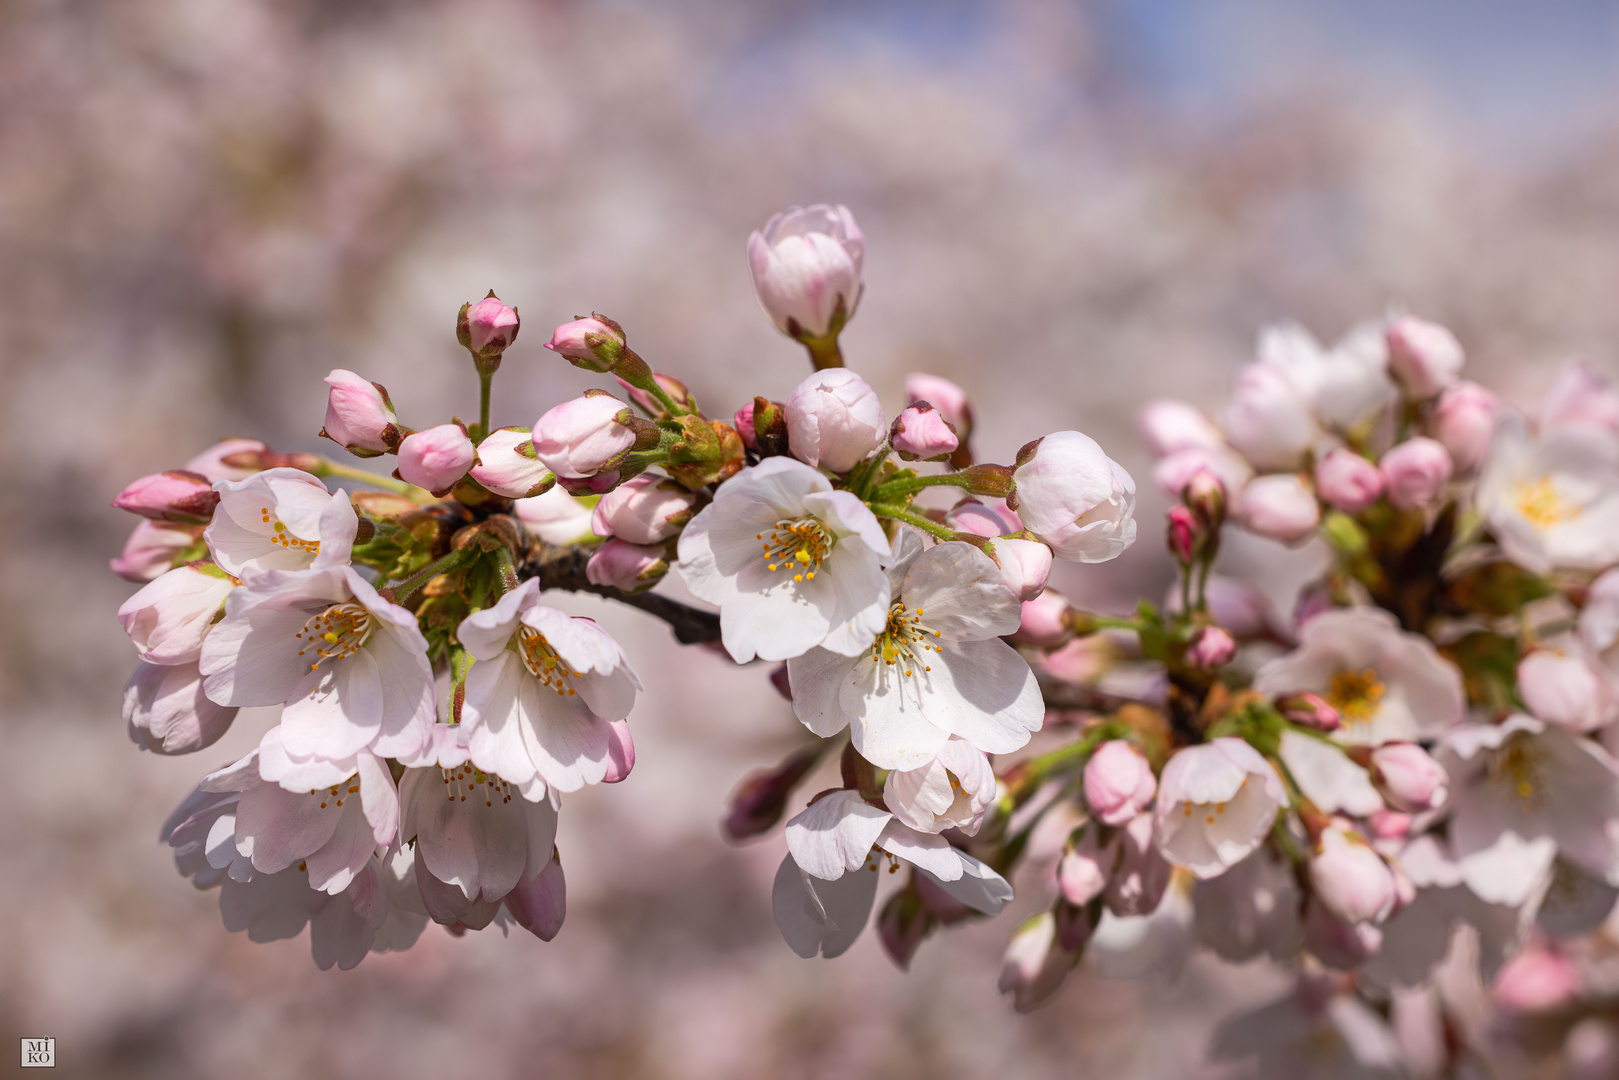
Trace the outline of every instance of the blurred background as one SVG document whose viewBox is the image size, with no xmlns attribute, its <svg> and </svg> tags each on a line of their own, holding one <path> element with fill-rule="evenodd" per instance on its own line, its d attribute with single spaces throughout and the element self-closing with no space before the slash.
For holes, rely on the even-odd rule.
<svg viewBox="0 0 1619 1080">
<path fill-rule="evenodd" d="M 1394 302 L 1457 330 L 1475 377 L 1524 402 L 1573 354 L 1612 369 L 1619 328 L 1619 9 L 1598 0 L 1074 0 L 601 0 L 0 0 L 0 451 L 6 464 L 0 712 L 0 1051 L 19 1035 L 56 1037 L 61 1074 L 104 1077 L 529 1076 L 657 1078 L 1231 1076 L 1201 1062 L 1212 1026 L 1283 988 L 1277 971 L 1195 958 L 1176 979 L 1110 982 L 1086 972 L 1036 1015 L 1016 1017 L 993 988 L 1000 951 L 1024 908 L 926 943 L 908 978 L 892 968 L 871 932 L 839 962 L 800 961 L 778 940 L 768 903 L 781 837 L 729 848 L 716 827 L 736 781 L 801 738 L 763 672 L 683 649 L 638 613 L 569 600 L 619 633 L 650 690 L 632 718 L 642 762 L 628 783 L 570 798 L 559 837 L 570 888 L 568 924 L 555 942 L 428 930 L 414 951 L 320 974 L 303 939 L 260 946 L 222 930 L 213 893 L 195 893 L 156 841 L 159 824 L 202 774 L 246 752 L 274 717 L 246 712 L 225 741 L 187 759 L 143 756 L 125 739 L 118 700 L 134 659 L 112 613 L 133 588 L 105 570 L 134 521 L 108 506 L 128 479 L 177 465 L 219 437 L 255 434 L 282 450 L 319 449 L 327 369 L 344 366 L 388 385 L 403 421 L 419 428 L 476 411 L 476 380 L 452 333 L 456 308 L 493 287 L 527 323 L 496 384 L 496 423 L 523 424 L 592 383 L 539 348 L 553 324 L 594 308 L 620 320 L 653 366 L 681 375 L 717 416 L 760 393 L 781 399 L 809 368 L 756 307 L 742 251 L 747 234 L 788 203 L 847 203 L 868 236 L 867 291 L 844 353 L 897 410 L 904 373 L 928 369 L 962 383 L 975 398 L 979 455 L 1004 462 L 1023 441 L 1058 427 L 1085 429 L 1146 482 L 1132 416 L 1149 398 L 1170 393 L 1213 408 L 1263 322 L 1292 315 L 1328 340 Z M 1103 609 L 1164 591 L 1159 498 L 1146 494 L 1139 545 L 1121 562 L 1057 581 L 1068 594 Z"/>
</svg>

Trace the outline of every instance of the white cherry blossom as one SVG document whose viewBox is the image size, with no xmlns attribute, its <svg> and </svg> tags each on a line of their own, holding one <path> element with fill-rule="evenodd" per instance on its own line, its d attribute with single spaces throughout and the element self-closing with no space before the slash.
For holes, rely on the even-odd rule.
<svg viewBox="0 0 1619 1080">
<path fill-rule="evenodd" d="M 118 618 L 137 649 L 142 660 L 154 664 L 171 665 L 195 662 L 200 655 L 203 640 L 220 612 L 225 599 L 238 582 L 218 567 L 208 563 L 198 563 L 170 570 L 143 587 L 119 608 Z"/>
<path fill-rule="evenodd" d="M 123 702 L 123 715 L 131 739 L 143 749 L 162 754 L 182 754 L 204 748 L 218 740 L 230 726 L 238 712 L 238 708 L 221 706 L 208 699 L 203 689 L 203 681 L 198 662 L 176 665 L 140 664 L 126 685 Z"/>
<path fill-rule="evenodd" d="M 683 531 L 678 545 L 680 571 L 693 594 L 720 606 L 722 642 L 735 660 L 785 660 L 817 647 L 846 656 L 858 655 L 883 628 L 889 602 L 889 584 L 881 568 L 890 560 L 890 545 L 873 513 L 851 492 L 832 490 L 830 481 L 816 469 L 788 457 L 773 457 L 742 471 L 720 486 L 712 503 L 697 514 Z"/>
<path fill-rule="evenodd" d="M 918 769 L 890 771 L 884 785 L 883 800 L 896 818 L 919 832 L 936 833 L 957 827 L 969 836 L 976 833 L 997 791 L 997 781 L 987 757 L 965 740 L 952 737 L 936 757 Z"/>
<path fill-rule="evenodd" d="M 858 655 L 843 655 L 821 647 L 788 661 L 795 714 L 813 733 L 828 738 L 848 726 L 857 751 L 879 768 L 909 770 L 926 765 L 954 735 L 986 753 L 1009 753 L 1025 745 L 1044 718 L 1044 704 L 1033 673 L 1020 655 L 999 638 L 1018 630 L 1022 605 L 1003 587 L 1000 571 L 988 557 L 966 542 L 949 542 L 924 550 L 919 536 L 907 529 L 896 542 L 896 558 L 888 572 L 893 598 L 885 625 L 868 635 Z"/>
<path fill-rule="evenodd" d="M 1554 568 L 1601 570 L 1619 561 L 1619 444 L 1609 432 L 1581 427 L 1562 429 L 1533 440 L 1520 419 L 1509 416 L 1498 428 L 1480 474 L 1476 494 L 1477 506 L 1495 539 L 1509 559 L 1532 572 L 1545 574 Z"/>
<path fill-rule="evenodd" d="M 1160 777 L 1155 819 L 1159 852 L 1172 864 L 1185 867 L 1200 879 L 1212 878 L 1249 856 L 1269 834 L 1277 813 L 1286 801 L 1286 792 L 1272 765 L 1244 740 L 1222 736 L 1207 743 L 1184 748 L 1171 757 Z"/>
<path fill-rule="evenodd" d="M 220 501 L 203 536 L 216 564 L 237 578 L 263 571 L 317 569 L 347 565 L 359 524 L 346 492 L 330 493 L 316 476 L 293 468 L 272 468 L 238 481 L 220 480 L 213 485 Z"/>
</svg>

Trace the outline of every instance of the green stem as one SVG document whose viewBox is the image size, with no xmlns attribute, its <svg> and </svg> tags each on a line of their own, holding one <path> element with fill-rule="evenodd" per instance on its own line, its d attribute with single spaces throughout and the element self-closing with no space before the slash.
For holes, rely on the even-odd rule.
<svg viewBox="0 0 1619 1080">
<path fill-rule="evenodd" d="M 874 457 L 864 464 L 859 469 L 850 479 L 849 490 L 863 499 L 872 498 L 870 490 L 872 480 L 877 476 L 882 466 L 892 451 L 891 445 L 885 440 Z"/>
<path fill-rule="evenodd" d="M 490 431 L 491 395 L 493 371 L 486 371 L 479 369 L 480 385 L 480 420 L 473 437 L 474 443 L 481 443 L 488 435 Z"/>
<path fill-rule="evenodd" d="M 970 482 L 957 473 L 943 475 L 904 477 L 886 482 L 877 488 L 871 495 L 872 500 L 883 501 L 932 486 L 951 485 L 961 487 L 967 487 Z"/>
<path fill-rule="evenodd" d="M 414 593 L 433 578 L 457 569 L 470 560 L 474 553 L 469 550 L 457 550 L 447 554 L 410 577 L 386 590 L 392 597 L 392 602 L 403 605 Z"/>
<path fill-rule="evenodd" d="M 313 475 L 323 477 L 331 476 L 351 480 L 402 495 L 424 505 L 434 501 L 430 493 L 403 481 L 362 470 L 322 457 Z"/>
<path fill-rule="evenodd" d="M 518 577 L 512 552 L 509 548 L 502 546 L 497 549 L 497 565 L 500 577 L 502 593 L 509 592 L 517 588 L 520 583 Z"/>
<path fill-rule="evenodd" d="M 902 508 L 874 503 L 868 507 L 876 516 L 889 518 L 909 524 L 926 532 L 942 540 L 953 540 L 956 535 L 955 531 L 920 515 L 912 513 Z"/>
<path fill-rule="evenodd" d="M 836 335 L 831 335 L 825 338 L 805 338 L 800 340 L 809 353 L 816 371 L 843 367 L 844 363 Z"/>
</svg>

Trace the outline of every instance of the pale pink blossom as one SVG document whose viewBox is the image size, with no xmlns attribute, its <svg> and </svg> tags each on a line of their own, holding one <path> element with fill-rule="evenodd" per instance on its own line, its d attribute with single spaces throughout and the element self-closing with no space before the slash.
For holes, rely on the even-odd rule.
<svg viewBox="0 0 1619 1080">
<path fill-rule="evenodd" d="M 944 460 L 959 447 L 959 438 L 941 413 L 926 402 L 911 404 L 897 416 L 890 428 L 891 443 L 896 453 L 905 460 Z"/>
<path fill-rule="evenodd" d="M 1454 470 L 1449 454 L 1438 441 L 1421 436 L 1415 436 L 1393 447 L 1381 457 L 1380 467 L 1386 479 L 1389 502 L 1398 509 L 1424 509 L 1437 503 Z"/>
<path fill-rule="evenodd" d="M 889 542 L 872 512 L 850 492 L 833 490 L 830 481 L 817 470 L 789 457 L 771 457 L 723 482 L 712 501 L 687 524 L 678 541 L 679 567 L 688 587 L 700 598 L 719 605 L 723 645 L 739 663 L 753 659 L 784 660 L 818 646 L 847 657 L 865 651 L 888 619 L 889 585 L 882 568 L 891 558 Z"/>
<path fill-rule="evenodd" d="M 1153 463 L 1152 472 L 1154 481 L 1163 492 L 1175 499 L 1184 498 L 1187 489 L 1197 477 L 1204 476 L 1211 477 L 1218 482 L 1224 494 L 1232 498 L 1243 489 L 1254 476 L 1254 469 L 1245 458 L 1228 447 L 1194 447 L 1174 451 Z"/>
<path fill-rule="evenodd" d="M 1057 557 L 1076 562 L 1103 562 L 1115 558 L 1133 543 L 1136 535 L 1134 481 L 1093 439 L 1076 431 L 1060 431 L 1037 440 L 1019 452 L 1019 463 L 1014 472 L 1016 486 L 1014 507 L 1024 526 L 1050 547 Z"/>
<path fill-rule="evenodd" d="M 1107 910 L 1116 917 L 1139 917 L 1153 914 L 1161 904 L 1172 877 L 1173 869 L 1154 844 L 1155 824 L 1153 814 L 1144 811 L 1127 821 L 1115 834 L 1109 846 L 1116 852 L 1116 860 L 1110 871 L 1104 897 Z"/>
<path fill-rule="evenodd" d="M 1430 418 L 1430 434 L 1442 444 L 1450 454 L 1458 473 L 1470 473 L 1477 469 L 1484 459 L 1501 414 L 1501 404 L 1494 393 L 1476 383 L 1461 381 L 1449 387 L 1440 395 Z"/>
<path fill-rule="evenodd" d="M 846 472 L 870 455 L 882 441 L 886 427 L 881 405 L 874 390 L 858 375 L 846 368 L 834 368 L 813 373 L 797 386 L 786 402 L 785 411 L 790 450 L 795 457 L 810 465 L 817 465 L 837 473 Z"/>
<path fill-rule="evenodd" d="M 997 982 L 997 990 L 1012 996 L 1014 1009 L 1020 1012 L 1029 1012 L 1050 998 L 1060 987 L 1067 975 L 1079 962 L 1079 953 L 1063 948 L 1057 937 L 1054 915 L 1048 911 L 1030 917 L 1014 933 L 1005 952 Z"/>
<path fill-rule="evenodd" d="M 171 569 L 182 552 L 196 545 L 200 538 L 202 530 L 200 526 L 163 523 L 142 520 L 133 529 L 120 555 L 110 560 L 109 565 L 115 574 L 126 580 L 138 583 L 149 582 Z"/>
<path fill-rule="evenodd" d="M 885 621 L 852 656 L 820 647 L 788 660 L 795 715 L 815 734 L 828 738 L 849 726 L 855 750 L 881 769 L 914 769 L 926 764 L 956 735 L 986 753 L 1009 753 L 1024 746 L 1043 720 L 1044 707 L 1036 680 L 1023 658 L 999 638 L 1017 629 L 1021 606 L 1005 587 L 993 561 L 966 542 L 948 542 L 925 550 L 915 532 L 902 530 L 888 574 L 893 604 L 884 606 Z"/>
<path fill-rule="evenodd" d="M 1267 469 L 1296 468 L 1319 434 L 1308 400 L 1283 371 L 1272 365 L 1253 363 L 1240 370 L 1222 417 L 1222 425 L 1231 445 L 1256 466 Z"/>
<path fill-rule="evenodd" d="M 1141 751 L 1127 741 L 1114 739 L 1104 742 L 1096 748 L 1083 771 L 1083 787 L 1086 804 L 1097 819 L 1108 826 L 1122 826 L 1149 806 L 1158 787 L 1150 766 Z"/>
<path fill-rule="evenodd" d="M 766 313 L 783 333 L 795 338 L 823 338 L 836 332 L 854 312 L 862 292 L 863 236 L 846 206 L 817 204 L 805 208 L 793 207 L 772 217 L 762 231 L 755 231 L 748 240 L 748 258 L 756 293 Z"/>
<path fill-rule="evenodd" d="M 1278 755 L 1300 792 L 1319 809 L 1329 814 L 1341 812 L 1358 817 L 1365 817 L 1385 808 L 1383 800 L 1373 785 L 1368 770 L 1350 759 L 1339 745 L 1295 731 L 1284 731 L 1281 736 Z"/>
<path fill-rule="evenodd" d="M 568 545 L 595 538 L 591 525 L 594 503 L 593 498 L 577 498 L 562 487 L 554 487 L 541 495 L 517 500 L 514 505 L 514 512 L 526 530 L 548 543 L 556 545 Z"/>
<path fill-rule="evenodd" d="M 1104 893 L 1118 860 L 1117 845 L 1102 842 L 1100 828 L 1084 827 L 1077 834 L 1075 839 L 1064 852 L 1058 864 L 1057 877 L 1060 892 L 1069 903 L 1082 908 Z"/>
<path fill-rule="evenodd" d="M 1373 777 L 1380 789 L 1396 807 L 1410 814 L 1443 808 L 1449 798 L 1449 779 L 1442 765 L 1423 748 L 1413 743 L 1388 743 L 1373 750 L 1371 757 Z"/>
<path fill-rule="evenodd" d="M 1186 652 L 1186 663 L 1201 669 L 1213 670 L 1228 664 L 1236 654 L 1237 643 L 1230 633 L 1218 626 L 1208 626 L 1199 631 Z"/>
<path fill-rule="evenodd" d="M 1386 484 L 1386 478 L 1378 466 L 1352 450 L 1340 447 L 1331 450 L 1317 463 L 1315 474 L 1316 491 L 1320 498 L 1335 508 L 1346 513 L 1357 513 L 1376 502 L 1383 494 Z"/>
<path fill-rule="evenodd" d="M 975 835 L 997 791 L 997 780 L 986 756 L 964 740 L 952 737 L 933 760 L 918 769 L 890 771 L 883 789 L 884 803 L 897 819 L 919 832 L 936 833 L 955 827 L 967 835 Z"/>
<path fill-rule="evenodd" d="M 689 490 L 671 480 L 652 474 L 644 474 L 627 481 L 601 497 L 593 512 L 592 527 L 597 536 L 614 537 L 634 545 L 656 544 L 678 533 L 692 516 L 695 497 Z"/>
<path fill-rule="evenodd" d="M 1386 330 L 1389 369 L 1413 400 L 1427 400 L 1455 383 L 1465 362 L 1465 354 L 1455 335 L 1447 327 L 1410 316 L 1403 316 L 1390 323 Z"/>
<path fill-rule="evenodd" d="M 1619 387 L 1583 360 L 1576 360 L 1564 365 L 1556 374 L 1544 393 L 1540 406 L 1538 420 L 1543 434 L 1561 429 L 1583 428 L 1609 434 L 1619 434 Z"/>
<path fill-rule="evenodd" d="M 1524 656 L 1517 666 L 1518 693 L 1530 713 L 1540 720 L 1574 731 L 1593 731 L 1619 720 L 1619 686 L 1612 675 L 1581 641 L 1568 637 L 1547 642 Z"/>
<path fill-rule="evenodd" d="M 333 369 L 324 380 L 330 389 L 322 434 L 349 450 L 371 457 L 397 448 L 401 433 L 398 427 L 397 418 L 385 388 L 345 369 Z"/>
<path fill-rule="evenodd" d="M 745 447 L 754 450 L 758 450 L 758 445 L 754 422 L 754 416 L 755 404 L 751 401 L 736 410 L 733 419 L 733 425 Z"/>
<path fill-rule="evenodd" d="M 541 603 L 539 579 L 530 579 L 501 597 L 496 605 L 466 617 L 456 635 L 475 660 L 467 675 L 461 725 L 469 760 L 480 769 L 500 775 L 531 801 L 543 796 L 548 786 L 567 793 L 604 780 L 613 762 L 615 747 L 623 749 L 610 723 L 627 718 L 641 685 L 614 639 L 592 619 L 570 617 Z"/>
<path fill-rule="evenodd" d="M 532 436 L 538 460 L 560 478 L 586 478 L 617 467 L 636 442 L 636 431 L 631 425 L 632 413 L 621 401 L 603 392 L 594 391 L 555 406 L 535 423 Z"/>
<path fill-rule="evenodd" d="M 1043 593 L 1053 567 L 1053 552 L 1043 542 L 1001 537 L 992 540 L 987 546 L 1001 570 L 1004 583 L 1009 591 L 1022 602 L 1034 600 Z"/>
<path fill-rule="evenodd" d="M 1138 416 L 1138 428 L 1151 454 L 1157 459 L 1187 448 L 1215 449 L 1224 445 L 1225 439 L 1218 426 L 1200 410 L 1186 403 L 1174 400 L 1156 400 L 1148 404 Z"/>
<path fill-rule="evenodd" d="M 1387 864 L 1360 835 L 1337 823 L 1323 830 L 1310 861 L 1310 878 L 1315 896 L 1338 916 L 1352 923 L 1384 921 L 1394 910 L 1397 899 L 1395 877 Z"/>
<path fill-rule="evenodd" d="M 238 711 L 235 707 L 220 706 L 208 699 L 203 691 L 203 679 L 196 661 L 179 665 L 140 664 L 126 685 L 123 700 L 123 715 L 131 740 L 143 749 L 166 755 L 190 753 L 213 744 L 228 730 Z"/>
<path fill-rule="evenodd" d="M 1250 855 L 1269 834 L 1278 810 L 1287 802 L 1286 791 L 1272 766 L 1244 740 L 1222 736 L 1207 743 L 1183 748 L 1170 758 L 1161 775 L 1155 815 L 1158 851 L 1172 864 L 1185 867 L 1201 880 L 1213 877 Z"/>
<path fill-rule="evenodd" d="M 535 498 L 551 490 L 556 481 L 554 475 L 539 461 L 529 428 L 509 427 L 492 431 L 476 448 L 477 463 L 470 468 L 471 478 L 494 494 L 513 499 Z"/>
<path fill-rule="evenodd" d="M 330 493 L 316 477 L 295 468 L 272 468 L 239 481 L 219 481 L 214 485 L 220 502 L 203 537 L 216 564 L 237 578 L 266 571 L 316 570 L 347 565 L 359 524 L 346 492 Z"/>
<path fill-rule="evenodd" d="M 1226 961 L 1241 963 L 1263 955 L 1279 961 L 1290 961 L 1297 955 L 1300 939 L 1298 886 L 1290 867 L 1285 867 L 1263 847 L 1218 877 L 1194 882 L 1191 895 L 1194 910 L 1193 929 L 1198 942 Z"/>
<path fill-rule="evenodd" d="M 663 545 L 638 545 L 614 537 L 593 552 L 586 566 L 586 577 L 591 584 L 608 586 L 632 593 L 651 587 L 667 573 L 668 566 Z"/>
<path fill-rule="evenodd" d="M 188 524 L 199 524 L 208 522 L 219 500 L 205 476 L 186 470 L 170 470 L 140 478 L 126 486 L 113 501 L 113 506 L 152 520 Z"/>
<path fill-rule="evenodd" d="M 1554 568 L 1601 570 L 1619 562 L 1619 442 L 1607 430 L 1574 425 L 1534 440 L 1516 417 L 1508 417 L 1498 428 L 1480 474 L 1475 495 L 1477 508 L 1507 558 L 1533 573 L 1545 574 Z"/>
<path fill-rule="evenodd" d="M 1017 639 L 1022 642 L 1044 648 L 1054 648 L 1063 644 L 1073 633 L 1065 620 L 1070 607 L 1065 598 L 1050 590 L 1045 590 L 1039 597 L 1022 603 Z"/>
<path fill-rule="evenodd" d="M 1257 345 L 1258 364 L 1281 374 L 1324 426 L 1349 435 L 1366 434 L 1397 400 L 1398 393 L 1388 373 L 1387 345 L 1381 323 L 1367 322 L 1354 327 L 1330 349 L 1324 348 L 1297 323 L 1283 323 L 1262 329 Z"/>
<path fill-rule="evenodd" d="M 1234 517 L 1249 530 L 1261 536 L 1286 543 L 1298 542 L 1313 534 L 1320 520 L 1320 510 L 1314 494 L 1298 476 L 1288 473 L 1263 476 L 1251 481 L 1237 499 Z"/>
<path fill-rule="evenodd" d="M 185 664 L 196 661 L 200 655 L 203 641 L 215 619 L 220 616 L 226 597 L 238 582 L 212 564 L 198 563 L 169 571 L 137 592 L 119 608 L 118 617 L 143 661 L 163 665 Z"/>
<path fill-rule="evenodd" d="M 1578 996 L 1582 988 L 1582 981 L 1577 967 L 1569 958 L 1548 948 L 1528 948 L 1507 962 L 1497 976 L 1491 990 L 1495 1002 L 1511 1012 L 1547 1011 L 1567 1006 Z"/>
<path fill-rule="evenodd" d="M 596 316 L 571 321 L 557 327 L 550 342 L 545 347 L 567 359 L 576 366 L 599 372 L 612 371 L 618 364 L 626 351 L 626 341 L 622 330 L 617 324 Z"/>
<path fill-rule="evenodd" d="M 956 383 L 936 375 L 912 372 L 906 376 L 904 386 L 906 400 L 913 402 L 927 402 L 950 423 L 959 437 L 965 439 L 970 432 L 972 423 L 972 413 L 966 391 Z"/>
<path fill-rule="evenodd" d="M 467 433 L 459 424 L 440 425 L 408 435 L 398 448 L 398 473 L 405 481 L 438 494 L 445 493 L 470 470 L 477 459 L 477 453 Z"/>
<path fill-rule="evenodd" d="M 462 344 L 480 359 L 498 359 L 515 340 L 520 330 L 520 318 L 516 308 L 506 305 L 492 294 L 465 307 L 459 320 L 458 335 L 465 334 Z"/>
</svg>

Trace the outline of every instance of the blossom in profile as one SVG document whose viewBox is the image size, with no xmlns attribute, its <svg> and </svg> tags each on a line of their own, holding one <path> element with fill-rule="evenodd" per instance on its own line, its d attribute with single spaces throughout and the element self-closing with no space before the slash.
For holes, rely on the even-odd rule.
<svg viewBox="0 0 1619 1080">
<path fill-rule="evenodd" d="M 816 647 L 848 657 L 865 651 L 884 626 L 889 606 L 889 581 L 882 568 L 890 559 L 889 542 L 872 512 L 852 493 L 835 490 L 821 472 L 792 458 L 773 457 L 740 472 L 719 487 L 712 502 L 687 523 L 678 544 L 680 571 L 692 593 L 719 606 L 723 645 L 738 663 L 760 658 L 779 661 L 799 656 Z"/>
<path fill-rule="evenodd" d="M 956 827 L 967 835 L 975 834 L 996 794 L 997 783 L 993 768 L 984 753 L 962 739 L 952 737 L 931 761 L 917 769 L 890 771 L 884 784 L 883 801 L 897 820 L 919 832 L 937 833 Z"/>
<path fill-rule="evenodd" d="M 556 478 L 538 459 L 529 428 L 507 427 L 490 432 L 478 445 L 476 451 L 477 463 L 470 468 L 470 477 L 492 493 L 514 499 L 526 499 L 543 495 L 553 487 Z"/>
<path fill-rule="evenodd" d="M 376 456 L 398 447 L 401 435 L 396 415 L 385 388 L 345 369 L 333 369 L 324 380 L 330 388 L 324 425 L 321 434 L 360 456 Z"/>
<path fill-rule="evenodd" d="M 781 332 L 795 338 L 822 338 L 835 333 L 853 313 L 861 297 L 864 238 L 850 211 L 843 205 L 814 204 L 808 207 L 794 207 L 773 216 L 762 230 L 754 232 L 748 240 L 748 258 L 755 290 L 762 307 Z"/>
<path fill-rule="evenodd" d="M 1061 431 L 1046 436 L 1022 448 L 1014 471 L 1016 511 L 1024 526 L 1047 544 L 1058 558 L 1085 563 L 1104 562 L 1117 557 L 1135 541 L 1135 482 L 1092 438 L 1076 431 Z"/>
<path fill-rule="evenodd" d="M 359 524 L 346 492 L 330 493 L 318 478 L 295 468 L 275 468 L 254 474 L 241 481 L 217 481 L 213 488 L 220 499 L 203 537 L 215 562 L 226 572 L 238 578 L 267 571 L 319 570 L 347 565 Z"/>
<path fill-rule="evenodd" d="M 865 759 L 880 768 L 908 770 L 921 767 L 941 751 L 953 734 L 985 753 L 1007 753 L 1022 747 L 1044 719 L 1044 705 L 1034 675 L 1021 656 L 999 638 L 1018 630 L 1022 605 L 1004 586 L 996 564 L 970 544 L 955 541 L 924 549 L 919 536 L 907 529 L 896 542 L 896 557 L 888 572 L 893 598 L 884 622 L 852 656 L 818 647 L 788 661 L 795 715 L 815 734 L 828 738 L 849 726 L 853 745 Z"/>
</svg>

